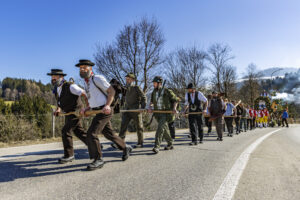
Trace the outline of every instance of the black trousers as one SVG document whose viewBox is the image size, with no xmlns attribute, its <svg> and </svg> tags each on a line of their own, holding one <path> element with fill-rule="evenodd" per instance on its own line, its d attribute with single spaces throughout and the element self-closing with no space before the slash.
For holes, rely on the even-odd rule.
<svg viewBox="0 0 300 200">
<path fill-rule="evenodd" d="M 243 129 L 244 126 L 244 131 L 248 130 L 247 129 L 247 120 L 245 118 L 241 118 L 240 121 L 240 129 Z"/>
<path fill-rule="evenodd" d="M 236 131 L 237 133 L 240 132 L 240 117 L 236 117 L 235 120 L 236 127 Z"/>
<path fill-rule="evenodd" d="M 203 139 L 203 126 L 202 115 L 189 115 L 188 118 L 189 122 L 189 126 L 192 139 L 193 142 L 196 142 L 199 135 L 200 141 L 204 140 Z"/>
<path fill-rule="evenodd" d="M 247 119 L 247 130 L 250 130 L 248 129 L 252 130 L 252 120 L 251 119 Z"/>
<path fill-rule="evenodd" d="M 87 145 L 87 135 L 82 126 L 81 121 L 82 120 L 78 119 L 75 115 L 70 115 L 65 117 L 65 124 L 62 130 L 62 138 L 64 150 L 64 156 L 66 157 L 70 157 L 74 155 L 73 143 L 72 132 L 73 131 L 76 136 L 77 137 L 85 144 Z"/>
<path fill-rule="evenodd" d="M 169 123 L 168 122 L 169 131 L 170 129 L 170 134 L 173 140 L 174 138 L 175 140 L 175 122 L 173 121 Z"/>
<path fill-rule="evenodd" d="M 256 118 L 254 116 L 252 119 L 252 123 L 251 121 L 252 125 L 252 129 L 255 129 L 256 127 Z"/>
<path fill-rule="evenodd" d="M 231 117 L 224 117 L 226 125 L 228 132 L 229 133 L 233 133 L 233 118 Z"/>
<path fill-rule="evenodd" d="M 286 126 L 287 128 L 289 126 L 286 118 L 282 118 L 282 125 L 283 127 L 285 122 Z"/>
<path fill-rule="evenodd" d="M 114 133 L 113 128 L 112 130 L 111 120 L 112 114 L 106 115 L 102 113 L 101 113 L 96 115 L 93 119 L 91 124 L 87 132 L 87 140 L 90 159 L 97 159 L 102 158 L 102 153 L 101 148 L 97 134 L 97 133 L 101 133 L 109 140 L 115 143 L 119 148 L 119 149 L 124 150 L 126 147 L 126 145 L 123 139 L 122 139 Z"/>
<path fill-rule="evenodd" d="M 208 128 L 208 133 L 210 133 L 212 129 L 212 122 L 209 121 L 210 117 L 205 117 L 205 124 Z"/>
</svg>

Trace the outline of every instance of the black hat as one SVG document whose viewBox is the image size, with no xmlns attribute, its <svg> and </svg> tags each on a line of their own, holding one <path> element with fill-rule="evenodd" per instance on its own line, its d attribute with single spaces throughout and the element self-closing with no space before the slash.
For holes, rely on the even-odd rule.
<svg viewBox="0 0 300 200">
<path fill-rule="evenodd" d="M 134 74 L 133 73 L 129 73 L 124 77 L 128 77 L 131 78 L 135 80 L 136 78 Z"/>
<path fill-rule="evenodd" d="M 189 83 L 186 89 L 195 89 L 194 84 L 193 83 Z"/>
<path fill-rule="evenodd" d="M 162 77 L 158 76 L 155 76 L 152 82 L 162 83 L 163 80 Z"/>
<path fill-rule="evenodd" d="M 96 64 L 94 63 L 89 60 L 85 59 L 83 59 L 79 60 L 79 63 L 74 66 L 79 67 L 82 65 L 94 66 Z"/>
<path fill-rule="evenodd" d="M 55 75 L 60 75 L 64 76 L 68 75 L 62 72 L 64 71 L 60 69 L 51 69 L 51 73 L 48 73 L 46 74 L 50 76 Z"/>
</svg>

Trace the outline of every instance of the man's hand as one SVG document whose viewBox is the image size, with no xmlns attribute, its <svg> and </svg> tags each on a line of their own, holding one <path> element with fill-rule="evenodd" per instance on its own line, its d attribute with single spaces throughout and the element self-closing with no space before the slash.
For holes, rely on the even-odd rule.
<svg viewBox="0 0 300 200">
<path fill-rule="evenodd" d="M 59 116 L 59 115 L 61 112 L 61 108 L 58 107 L 53 114 L 55 116 Z"/>
<path fill-rule="evenodd" d="M 87 117 L 86 113 L 85 115 L 86 111 L 90 110 L 90 107 L 85 107 L 87 108 L 82 108 L 80 111 L 80 115 L 83 116 Z"/>
<path fill-rule="evenodd" d="M 104 114 L 107 114 L 105 115 L 111 114 L 111 107 L 107 105 L 102 109 L 102 110 Z"/>
</svg>

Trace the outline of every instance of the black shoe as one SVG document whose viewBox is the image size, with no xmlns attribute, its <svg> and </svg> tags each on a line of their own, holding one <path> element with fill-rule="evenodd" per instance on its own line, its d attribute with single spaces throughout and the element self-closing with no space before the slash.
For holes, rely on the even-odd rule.
<svg viewBox="0 0 300 200">
<path fill-rule="evenodd" d="M 194 145 L 194 142 L 192 142 L 188 144 L 191 146 Z"/>
<path fill-rule="evenodd" d="M 69 162 L 71 162 L 76 159 L 75 158 L 74 156 L 69 157 L 65 157 L 65 156 L 61 158 L 57 161 L 61 164 L 68 163 Z"/>
<path fill-rule="evenodd" d="M 223 141 L 223 139 L 221 138 L 218 140 Z"/>
<path fill-rule="evenodd" d="M 143 148 L 143 144 L 137 144 L 132 147 L 134 148 Z"/>
<path fill-rule="evenodd" d="M 204 142 L 201 140 L 198 142 L 201 144 Z"/>
<path fill-rule="evenodd" d="M 221 140 L 219 139 L 221 138 L 217 137 L 217 141 Z"/>
<path fill-rule="evenodd" d="M 123 152 L 122 160 L 125 161 L 129 158 L 130 154 L 132 151 L 132 147 L 130 146 L 126 146 L 126 147 Z"/>
<path fill-rule="evenodd" d="M 188 138 L 191 138 L 191 135 L 188 135 Z"/>
<path fill-rule="evenodd" d="M 103 149 L 103 144 L 100 143 L 101 149 Z"/>
<path fill-rule="evenodd" d="M 159 149 L 157 148 L 153 148 L 152 151 L 156 154 L 160 153 L 159 152 Z"/>
<path fill-rule="evenodd" d="M 87 170 L 90 171 L 101 168 L 104 166 L 104 161 L 101 159 L 97 159 L 95 160 L 87 166 Z"/>
<path fill-rule="evenodd" d="M 173 145 L 169 145 L 165 147 L 164 150 L 170 150 L 174 149 L 174 146 Z"/>
</svg>

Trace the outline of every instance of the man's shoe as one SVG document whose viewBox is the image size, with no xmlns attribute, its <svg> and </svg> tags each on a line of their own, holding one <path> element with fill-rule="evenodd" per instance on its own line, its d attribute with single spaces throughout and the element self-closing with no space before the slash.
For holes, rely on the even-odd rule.
<svg viewBox="0 0 300 200">
<path fill-rule="evenodd" d="M 217 137 L 217 141 L 221 140 L 219 139 L 221 138 Z"/>
<path fill-rule="evenodd" d="M 174 146 L 173 145 L 169 145 L 165 147 L 164 150 L 170 150 L 174 149 Z"/>
<path fill-rule="evenodd" d="M 65 157 L 65 156 L 61 158 L 57 161 L 61 164 L 68 163 L 69 162 L 71 162 L 76 159 L 75 158 L 74 156 L 69 157 Z"/>
<path fill-rule="evenodd" d="M 130 154 L 132 151 L 132 147 L 130 146 L 126 146 L 126 147 L 123 152 L 122 160 L 125 161 L 129 158 Z"/>
<path fill-rule="evenodd" d="M 159 152 L 159 149 L 157 148 L 153 148 L 152 151 L 156 154 L 160 153 Z"/>
<path fill-rule="evenodd" d="M 132 147 L 134 148 L 143 148 L 143 144 L 137 144 Z"/>
<path fill-rule="evenodd" d="M 188 144 L 191 146 L 194 145 L 194 142 L 192 142 Z"/>
<path fill-rule="evenodd" d="M 95 160 L 87 166 L 87 170 L 90 171 L 101 168 L 104 166 L 104 161 L 101 159 L 97 159 Z"/>
<path fill-rule="evenodd" d="M 201 140 L 198 142 L 201 144 L 204 142 Z"/>
<path fill-rule="evenodd" d="M 218 140 L 223 141 L 223 139 L 221 138 Z"/>
</svg>

